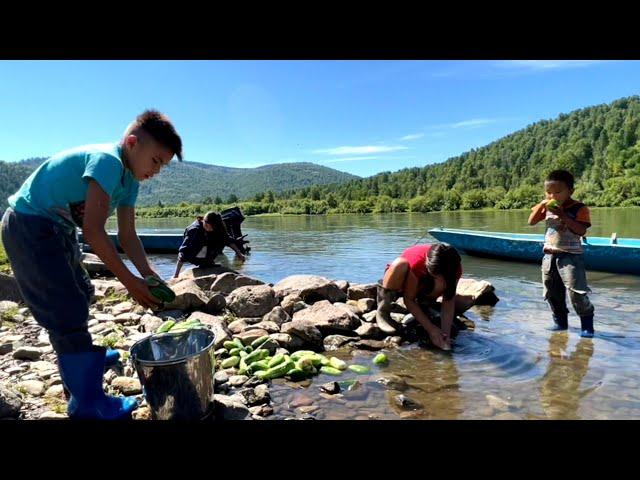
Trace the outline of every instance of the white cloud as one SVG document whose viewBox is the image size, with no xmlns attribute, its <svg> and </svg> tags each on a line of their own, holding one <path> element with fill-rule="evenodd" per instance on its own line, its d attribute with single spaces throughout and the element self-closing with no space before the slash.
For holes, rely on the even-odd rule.
<svg viewBox="0 0 640 480">
<path fill-rule="evenodd" d="M 483 126 L 489 124 L 497 122 L 495 119 L 479 118 L 480 119 L 472 119 L 450 124 L 451 128 L 475 128 Z"/>
<path fill-rule="evenodd" d="M 600 60 L 511 60 L 497 62 L 493 65 L 504 68 L 521 69 L 532 71 L 546 71 L 562 69 L 587 67 L 604 62 Z"/>
<path fill-rule="evenodd" d="M 322 160 L 323 163 L 332 163 L 350 161 L 355 161 L 370 160 L 377 159 L 380 157 L 374 156 L 358 156 L 354 157 L 345 157 L 332 159 Z"/>
<path fill-rule="evenodd" d="M 411 134 L 404 136 L 399 139 L 402 141 L 409 141 L 418 139 L 423 137 L 424 135 L 424 133 L 418 133 L 414 134 Z"/>
<path fill-rule="evenodd" d="M 317 154 L 340 155 L 354 155 L 363 154 L 384 153 L 407 149 L 409 147 L 401 146 L 342 146 L 340 147 L 314 150 L 313 153 Z"/>
</svg>

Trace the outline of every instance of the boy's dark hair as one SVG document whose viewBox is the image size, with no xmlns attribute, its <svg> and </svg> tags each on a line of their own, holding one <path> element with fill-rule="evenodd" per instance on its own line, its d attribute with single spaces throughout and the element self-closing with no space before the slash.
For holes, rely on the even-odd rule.
<svg viewBox="0 0 640 480">
<path fill-rule="evenodd" d="M 565 183 L 569 189 L 574 189 L 574 176 L 569 172 L 565 170 L 554 170 L 547 175 L 545 181 L 560 181 Z"/>
<path fill-rule="evenodd" d="M 461 258 L 457 250 L 451 245 L 444 243 L 436 243 L 430 249 L 427 256 L 427 270 L 429 274 L 433 276 L 437 275 L 441 275 L 445 278 L 446 286 L 443 295 L 444 299 L 449 300 L 455 296 L 458 277 L 461 267 Z"/>
<path fill-rule="evenodd" d="M 149 109 L 138 115 L 130 127 L 130 132 L 138 129 L 142 129 L 152 137 L 159 143 L 173 152 L 177 157 L 179 161 L 183 161 L 182 144 L 181 138 L 177 133 L 173 125 L 168 117 L 157 110 Z"/>
</svg>

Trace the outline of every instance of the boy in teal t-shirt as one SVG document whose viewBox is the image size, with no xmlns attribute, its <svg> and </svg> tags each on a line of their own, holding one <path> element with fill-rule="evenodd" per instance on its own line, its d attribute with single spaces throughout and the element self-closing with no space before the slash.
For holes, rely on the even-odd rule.
<svg viewBox="0 0 640 480">
<path fill-rule="evenodd" d="M 169 119 L 156 110 L 148 110 L 139 115 L 127 128 L 118 144 L 89 145 L 62 152 L 50 158 L 29 176 L 18 191 L 8 199 L 10 206 L 2 218 L 2 240 L 23 298 L 37 322 L 47 329 L 51 343 L 58 356 L 58 363 L 63 382 L 70 394 L 68 413 L 71 418 L 98 419 L 127 419 L 137 404 L 134 398 L 106 396 L 102 388 L 102 378 L 105 362 L 112 360 L 104 348 L 93 345 L 87 323 L 93 288 L 81 263 L 76 227 L 82 227 L 85 241 L 122 283 L 137 302 L 146 308 L 158 305 L 143 278 L 149 275 L 160 277 L 150 265 L 135 229 L 135 205 L 140 181 L 151 179 L 176 156 L 182 161 L 182 141 Z M 106 219 L 117 210 L 119 242 L 140 275 L 136 276 L 124 264 L 105 230 Z"/>
</svg>

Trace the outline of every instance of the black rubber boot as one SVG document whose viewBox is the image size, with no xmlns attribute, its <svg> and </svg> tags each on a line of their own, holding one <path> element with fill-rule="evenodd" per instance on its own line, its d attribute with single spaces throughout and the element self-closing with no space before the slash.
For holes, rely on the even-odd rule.
<svg viewBox="0 0 640 480">
<path fill-rule="evenodd" d="M 402 325 L 391 318 L 391 305 L 394 299 L 394 291 L 385 288 L 378 284 L 377 289 L 377 303 L 376 322 L 379 328 L 385 333 L 390 334 L 394 334 L 402 330 Z"/>
</svg>

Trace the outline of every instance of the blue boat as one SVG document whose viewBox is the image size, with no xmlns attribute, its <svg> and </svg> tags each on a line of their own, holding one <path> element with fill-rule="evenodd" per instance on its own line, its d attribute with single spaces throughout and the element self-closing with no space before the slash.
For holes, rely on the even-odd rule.
<svg viewBox="0 0 640 480">
<path fill-rule="evenodd" d="M 453 229 L 440 227 L 427 230 L 429 234 L 440 241 L 450 244 L 460 251 L 472 255 L 540 263 L 543 255 L 544 234 L 524 234 Z M 585 264 L 587 269 L 600 271 L 640 275 L 640 239 L 624 238 L 588 237 L 583 243 Z"/>
<path fill-rule="evenodd" d="M 164 233 L 166 234 L 157 233 L 151 234 L 137 233 L 146 252 L 153 253 L 176 253 L 182 243 L 183 237 L 183 233 Z M 117 237 L 117 233 L 108 233 L 109 237 L 116 246 L 119 251 L 122 251 Z M 79 233 L 79 240 L 83 245 L 83 250 L 87 252 L 91 252 L 89 245 L 83 242 L 82 233 Z"/>
</svg>

